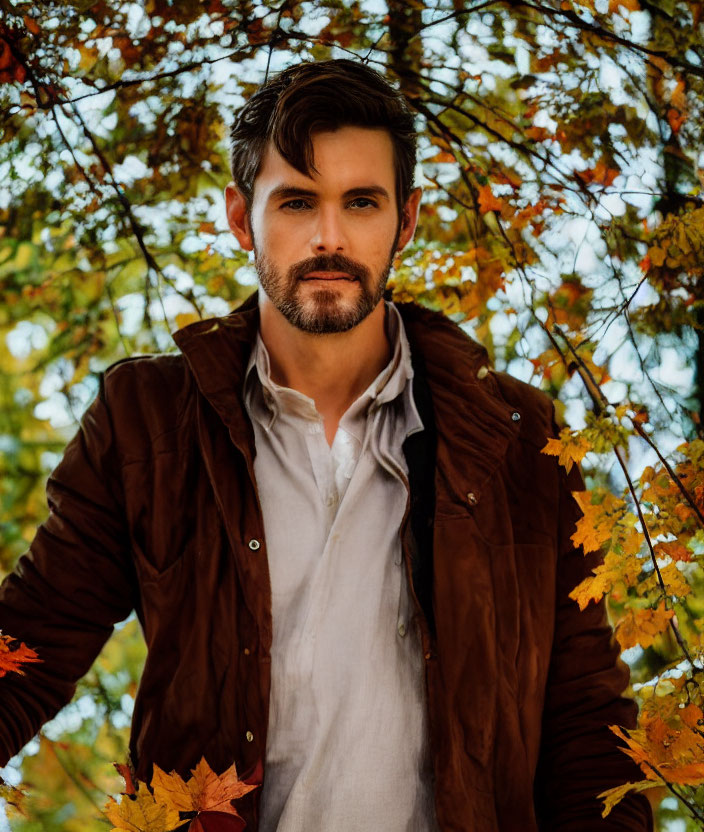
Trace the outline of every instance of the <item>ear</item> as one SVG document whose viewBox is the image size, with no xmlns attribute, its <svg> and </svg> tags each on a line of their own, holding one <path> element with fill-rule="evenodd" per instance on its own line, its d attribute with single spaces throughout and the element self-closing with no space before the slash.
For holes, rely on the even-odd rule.
<svg viewBox="0 0 704 832">
<path fill-rule="evenodd" d="M 253 237 L 245 197 L 232 181 L 225 189 L 226 213 L 229 227 L 243 249 L 247 251 L 253 250 Z"/>
<path fill-rule="evenodd" d="M 418 187 L 412 190 L 403 208 L 399 237 L 396 248 L 397 251 L 401 251 L 412 239 L 414 235 L 418 219 L 419 208 L 422 194 L 422 189 Z"/>
</svg>

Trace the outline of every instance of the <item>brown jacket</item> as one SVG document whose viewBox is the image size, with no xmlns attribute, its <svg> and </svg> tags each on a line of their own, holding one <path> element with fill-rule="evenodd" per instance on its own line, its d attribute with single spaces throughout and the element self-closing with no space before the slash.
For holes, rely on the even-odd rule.
<svg viewBox="0 0 704 832">
<path fill-rule="evenodd" d="M 132 720 L 131 753 L 139 778 L 149 780 L 152 763 L 184 774 L 204 755 L 216 771 L 235 763 L 242 775 L 261 783 L 266 742 L 272 627 L 266 545 L 253 470 L 253 432 L 242 402 L 243 375 L 258 323 L 256 297 L 225 318 L 198 322 L 174 334 L 182 354 L 133 358 L 114 364 L 101 378 L 101 389 L 47 485 L 50 517 L 39 529 L 31 548 L 0 588 L 0 629 L 34 646 L 44 661 L 0 680 L 0 765 L 21 748 L 70 698 L 117 622 L 136 609 L 149 649 Z M 416 369 L 414 392 L 426 429 L 406 442 L 411 496 L 401 535 L 422 635 L 439 828 L 472 832 L 652 830 L 651 809 L 643 796 L 631 796 L 603 822 L 596 793 L 642 775 L 619 748 L 607 724 L 635 725 L 636 704 L 620 695 L 629 682 L 600 603 L 581 612 L 567 594 L 595 564 L 569 541 L 579 511 L 569 491 L 583 487 L 577 471 L 568 479 L 554 459 L 539 452 L 554 431 L 551 402 L 544 394 L 503 374 L 478 372 L 487 362 L 486 352 L 446 318 L 411 305 L 400 305 Z M 257 829 L 259 788 L 239 805 L 250 829 Z"/>
</svg>

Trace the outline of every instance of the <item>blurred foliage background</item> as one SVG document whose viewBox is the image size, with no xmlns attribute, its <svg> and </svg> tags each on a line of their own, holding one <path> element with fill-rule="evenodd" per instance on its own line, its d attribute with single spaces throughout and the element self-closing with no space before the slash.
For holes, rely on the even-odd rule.
<svg viewBox="0 0 704 832">
<path fill-rule="evenodd" d="M 700 0 L 328 0 L 144 0 L 140 2 L 0 0 L 0 522 L 0 577 L 10 571 L 46 514 L 43 485 L 98 387 L 98 373 L 125 355 L 175 350 L 170 333 L 197 318 L 226 314 L 256 288 L 255 271 L 226 228 L 222 190 L 229 179 L 227 135 L 233 112 L 267 75 L 297 61 L 353 55 L 383 72 L 405 92 L 417 116 L 421 156 L 416 179 L 426 189 L 416 241 L 396 262 L 394 296 L 442 310 L 488 347 L 494 365 L 543 388 L 556 398 L 564 460 L 580 459 L 591 495 L 590 522 L 610 567 L 582 595 L 607 598 L 641 710 L 639 742 L 660 830 L 699 829 L 704 816 L 704 744 L 700 722 L 704 644 L 704 478 L 701 406 L 704 395 L 704 201 L 704 18 Z M 68 707 L 2 772 L 8 782 L 26 785 L 25 816 L 12 817 L 11 828 L 20 832 L 107 829 L 101 806 L 122 786 L 110 763 L 123 760 L 144 650 L 137 621 L 129 618 L 112 638 Z"/>
</svg>

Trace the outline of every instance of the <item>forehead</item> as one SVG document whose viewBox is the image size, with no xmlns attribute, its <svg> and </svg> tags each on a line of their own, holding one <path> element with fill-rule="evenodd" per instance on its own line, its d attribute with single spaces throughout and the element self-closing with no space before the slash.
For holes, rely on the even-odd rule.
<svg viewBox="0 0 704 832">
<path fill-rule="evenodd" d="M 255 192 L 259 191 L 261 196 L 282 184 L 325 190 L 338 190 L 342 192 L 355 187 L 378 185 L 393 192 L 395 179 L 394 148 L 389 132 L 383 129 L 357 127 L 343 127 L 333 131 L 327 131 L 314 134 L 312 138 L 314 170 L 309 177 L 297 170 L 282 157 L 271 143 L 267 146 L 255 184 Z"/>
</svg>

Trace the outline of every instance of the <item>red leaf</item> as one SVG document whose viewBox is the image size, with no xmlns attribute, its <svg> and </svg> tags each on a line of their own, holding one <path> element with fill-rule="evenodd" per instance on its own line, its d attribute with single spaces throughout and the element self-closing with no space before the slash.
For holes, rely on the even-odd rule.
<svg viewBox="0 0 704 832">
<path fill-rule="evenodd" d="M 222 812 L 215 812 L 203 811 L 191 822 L 188 832 L 241 832 L 245 829 L 246 825 L 245 821 L 239 816 Z"/>
<path fill-rule="evenodd" d="M 136 795 L 136 789 L 131 770 L 127 765 L 115 762 L 112 764 L 125 781 L 125 790 L 122 794 L 131 795 Z"/>
</svg>

